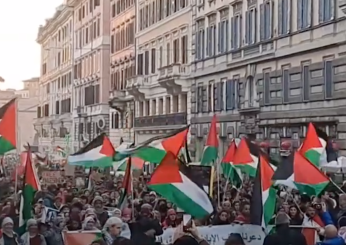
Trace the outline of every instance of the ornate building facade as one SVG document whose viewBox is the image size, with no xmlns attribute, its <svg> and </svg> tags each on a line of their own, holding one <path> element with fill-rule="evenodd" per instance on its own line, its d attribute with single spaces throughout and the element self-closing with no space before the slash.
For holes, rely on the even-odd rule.
<svg viewBox="0 0 346 245">
<path fill-rule="evenodd" d="M 190 110 L 188 101 L 190 88 L 189 75 L 190 77 L 191 48 L 192 33 L 191 22 L 191 15 L 192 3 L 188 0 L 165 1 L 157 0 L 144 1 L 138 1 L 136 16 L 136 65 L 136 76 L 127 80 L 127 92 L 132 95 L 135 101 L 135 117 L 134 121 L 135 137 L 135 143 L 141 142 L 159 134 L 163 134 L 172 129 L 181 127 L 189 122 L 189 114 Z"/>
<path fill-rule="evenodd" d="M 136 26 L 135 17 L 136 17 L 134 0 L 120 1 L 122 0 L 112 0 L 110 9 L 111 19 L 110 25 L 111 33 L 111 40 L 110 77 L 111 86 L 110 97 L 110 138 L 114 145 L 118 146 L 122 142 L 134 142 L 134 133 L 133 129 L 134 111 L 133 97 L 126 91 L 127 81 L 129 79 L 135 75 L 135 24 Z"/>
<path fill-rule="evenodd" d="M 308 122 L 314 122 L 331 136 L 342 152 L 346 153 L 346 48 L 345 42 L 346 28 L 346 18 L 334 0 L 325 1 L 315 4 L 315 0 L 280 1 L 260 0 L 232 1 L 229 5 L 217 0 L 201 1 L 193 8 L 195 33 L 193 47 L 195 51 L 195 63 L 192 67 L 193 75 L 191 106 L 192 110 L 191 127 L 191 149 L 196 160 L 200 159 L 213 113 L 218 115 L 219 124 L 220 156 L 224 155 L 232 138 L 247 135 L 258 141 L 268 140 L 272 153 L 278 152 L 281 142 L 289 140 L 296 149 L 305 135 Z"/>
<path fill-rule="evenodd" d="M 73 52 L 74 61 L 73 78 L 73 111 L 72 116 L 74 123 L 74 133 L 73 137 L 74 145 L 74 149 L 76 150 L 93 139 L 102 132 L 109 134 L 109 104 L 108 106 L 110 71 L 109 63 L 110 55 L 110 0 L 68 0 L 67 3 L 74 11 L 73 32 L 74 39 Z"/>
<path fill-rule="evenodd" d="M 64 4 L 56 8 L 56 12 L 52 18 L 46 20 L 45 26 L 39 26 L 37 41 L 41 46 L 41 75 L 39 81 L 39 105 L 37 108 L 37 117 L 34 124 L 38 137 L 40 151 L 52 154 L 54 157 L 54 152 L 57 146 L 65 147 L 66 141 L 73 130 L 72 110 L 72 105 L 71 100 L 72 92 L 73 42 L 73 9 Z"/>
</svg>

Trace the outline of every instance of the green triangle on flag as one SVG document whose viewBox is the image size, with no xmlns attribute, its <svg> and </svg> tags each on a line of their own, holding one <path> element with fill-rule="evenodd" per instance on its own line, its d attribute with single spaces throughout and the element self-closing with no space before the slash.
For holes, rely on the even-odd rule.
<svg viewBox="0 0 346 245">
<path fill-rule="evenodd" d="M 216 115 L 214 115 L 211 122 L 210 129 L 208 135 L 207 140 L 201 159 L 201 165 L 207 166 L 211 166 L 214 165 L 215 161 L 217 160 L 218 154 L 218 145 L 217 126 L 217 122 Z"/>
</svg>

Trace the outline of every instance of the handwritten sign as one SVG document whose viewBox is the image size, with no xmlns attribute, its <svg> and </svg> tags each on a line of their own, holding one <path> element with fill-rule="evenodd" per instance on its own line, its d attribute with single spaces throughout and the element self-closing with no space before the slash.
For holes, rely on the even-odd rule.
<svg viewBox="0 0 346 245">
<path fill-rule="evenodd" d="M 59 171 L 43 171 L 42 174 L 42 178 L 45 183 L 51 184 L 55 184 L 60 183 L 62 179 L 61 172 Z"/>
<path fill-rule="evenodd" d="M 214 226 L 206 227 L 208 226 L 198 227 L 199 234 L 211 245 L 224 245 L 226 241 L 231 233 L 239 233 L 242 237 L 246 245 L 262 245 L 266 234 L 264 232 L 260 226 L 252 225 L 229 225 Z M 161 242 L 162 245 L 168 245 L 173 243 L 174 228 L 170 228 L 165 230 L 162 236 L 157 237 L 157 242 Z"/>
</svg>

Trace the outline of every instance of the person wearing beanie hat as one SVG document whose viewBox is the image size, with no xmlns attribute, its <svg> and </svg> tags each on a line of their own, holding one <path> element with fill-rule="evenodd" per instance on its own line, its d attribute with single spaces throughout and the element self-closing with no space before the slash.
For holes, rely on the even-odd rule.
<svg viewBox="0 0 346 245">
<path fill-rule="evenodd" d="M 19 242 L 18 235 L 13 231 L 14 224 L 13 220 L 9 217 L 6 217 L 2 220 L 1 225 L 2 235 L 0 239 L 0 245 L 13 244 L 20 244 Z"/>
<path fill-rule="evenodd" d="M 307 242 L 303 234 L 299 232 L 299 233 L 295 231 L 289 227 L 290 222 L 290 218 L 289 217 L 286 213 L 283 212 L 279 212 L 281 213 L 278 213 L 275 219 L 276 231 L 276 233 L 267 235 L 264 240 L 263 245 L 273 245 L 282 244 L 307 245 Z"/>
<path fill-rule="evenodd" d="M 29 219 L 26 224 L 27 230 L 21 237 L 22 242 L 21 245 L 46 245 L 46 241 L 43 235 L 39 234 L 38 228 L 38 224 L 36 220 L 34 219 Z"/>
</svg>

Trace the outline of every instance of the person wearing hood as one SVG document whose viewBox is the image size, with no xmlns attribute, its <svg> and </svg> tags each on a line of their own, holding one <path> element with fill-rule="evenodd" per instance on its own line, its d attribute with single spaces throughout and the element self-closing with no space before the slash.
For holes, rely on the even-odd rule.
<svg viewBox="0 0 346 245">
<path fill-rule="evenodd" d="M 92 206 L 93 206 L 95 210 L 95 214 L 96 214 L 101 226 L 103 227 L 106 222 L 107 221 L 109 217 L 108 213 L 104 208 L 103 204 L 103 200 L 102 197 L 98 196 L 96 196 L 93 201 Z"/>
<path fill-rule="evenodd" d="M 277 215 L 275 220 L 276 228 L 276 233 L 267 235 L 264 240 L 263 245 L 271 245 L 286 244 L 303 245 L 307 245 L 307 242 L 303 234 L 297 232 L 289 228 L 290 220 L 289 216 L 286 213 L 282 212 Z"/>
<path fill-rule="evenodd" d="M 25 245 L 46 245 L 46 240 L 44 236 L 40 234 L 39 235 L 38 225 L 37 221 L 34 219 L 29 219 L 26 224 L 27 230 L 21 237 L 22 243 L 20 244 Z"/>
<path fill-rule="evenodd" d="M 338 233 L 337 228 L 333 225 L 327 225 L 326 227 L 325 225 L 325 230 L 324 237 L 325 237 L 323 241 L 317 243 L 317 245 L 345 245 L 345 242 L 343 238 L 338 235 Z"/>
<path fill-rule="evenodd" d="M 112 245 L 114 241 L 118 238 L 122 236 L 123 223 L 121 219 L 117 217 L 110 217 L 106 222 L 104 227 L 102 231 L 103 233 L 104 240 L 106 241 L 107 245 Z M 131 237 L 126 237 L 129 238 Z"/>
<path fill-rule="evenodd" d="M 0 245 L 18 245 L 20 244 L 20 240 L 17 234 L 13 231 L 14 224 L 13 220 L 9 217 L 5 217 L 2 222 L 1 225 L 2 237 L 1 235 L 0 241 Z"/>
</svg>

